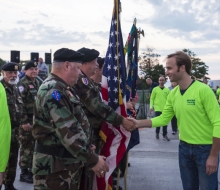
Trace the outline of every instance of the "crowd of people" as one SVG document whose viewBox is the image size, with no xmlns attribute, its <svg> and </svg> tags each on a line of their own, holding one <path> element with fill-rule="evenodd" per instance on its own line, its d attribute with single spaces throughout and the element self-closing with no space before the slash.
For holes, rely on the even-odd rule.
<svg viewBox="0 0 220 190">
<path fill-rule="evenodd" d="M 165 87 L 165 76 L 158 79 L 158 84 L 149 78 L 145 80 L 150 85 L 150 111 L 155 113 L 155 117 L 151 119 L 137 120 L 133 117 L 123 117 L 117 113 L 103 101 L 100 87 L 102 72 L 104 64 L 104 58 L 99 57 L 99 53 L 96 49 L 82 48 L 76 51 L 66 48 L 59 49 L 54 54 L 51 73 L 48 73 L 48 68 L 40 57 L 38 63 L 33 61 L 26 63 L 18 80 L 19 64 L 11 62 L 7 63 L 0 69 L 3 77 L 0 82 L 0 109 L 2 113 L 0 119 L 0 147 L 1 151 L 0 158 L 0 185 L 4 184 L 5 190 L 17 190 L 14 186 L 19 148 L 20 152 L 19 165 L 21 170 L 20 181 L 33 184 L 35 190 L 39 189 L 64 190 L 72 189 L 88 190 L 93 189 L 96 185 L 93 179 L 95 175 L 101 179 L 109 171 L 109 167 L 104 156 L 100 155 L 100 151 L 104 143 L 98 134 L 104 121 L 110 123 L 117 128 L 120 124 L 126 130 L 131 133 L 143 127 L 156 127 L 156 139 L 159 139 L 160 126 L 163 130 L 163 140 L 169 141 L 167 134 L 167 124 L 172 120 L 173 135 L 177 133 L 177 125 L 180 139 L 179 150 L 179 165 L 183 188 L 185 190 L 218 190 L 218 164 L 220 144 L 220 109 L 214 93 L 207 85 L 192 79 L 190 75 L 192 64 L 188 55 L 180 51 L 167 56 L 166 67 L 166 74 L 172 83 L 171 89 Z M 134 110 L 136 100 L 130 99 L 127 103 L 127 108 Z M 218 95 L 220 90 L 216 90 Z"/>
</svg>

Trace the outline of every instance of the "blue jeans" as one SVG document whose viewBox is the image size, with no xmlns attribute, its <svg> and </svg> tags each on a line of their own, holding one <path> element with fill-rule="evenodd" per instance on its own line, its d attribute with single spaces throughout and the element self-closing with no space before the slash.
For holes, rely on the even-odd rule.
<svg viewBox="0 0 220 190">
<path fill-rule="evenodd" d="M 207 175 L 206 172 L 206 161 L 210 153 L 210 152 L 212 145 L 192 145 L 187 143 L 183 141 L 180 141 L 179 148 L 179 165 L 183 188 L 185 190 L 200 190 L 212 190 L 217 190 L 218 188 L 218 170 L 214 173 L 211 175 Z"/>
</svg>

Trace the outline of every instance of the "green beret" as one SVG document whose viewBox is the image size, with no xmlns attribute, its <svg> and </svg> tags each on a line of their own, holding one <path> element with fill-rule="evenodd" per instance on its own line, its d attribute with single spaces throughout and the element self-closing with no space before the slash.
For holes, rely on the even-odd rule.
<svg viewBox="0 0 220 190">
<path fill-rule="evenodd" d="M 94 49 L 89 49 L 84 47 L 78 50 L 77 51 L 85 55 L 84 60 L 83 58 L 83 62 L 88 62 L 92 61 L 97 58 L 98 58 L 99 54 L 99 52 L 98 51 Z"/>
<path fill-rule="evenodd" d="M 53 61 L 56 62 L 67 62 L 65 61 L 71 62 L 75 62 L 82 63 L 82 61 L 84 57 L 84 55 L 83 54 L 73 50 L 66 48 L 62 48 L 58 50 L 54 53 L 54 57 Z"/>
<path fill-rule="evenodd" d="M 18 64 L 13 62 L 9 62 L 9 63 L 4 64 L 1 69 L 1 70 L 6 71 L 18 71 L 19 69 L 19 65 Z"/>
<path fill-rule="evenodd" d="M 27 62 L 24 69 L 27 70 L 32 67 L 37 67 L 38 63 L 34 61 L 30 60 L 32 61 Z"/>
</svg>

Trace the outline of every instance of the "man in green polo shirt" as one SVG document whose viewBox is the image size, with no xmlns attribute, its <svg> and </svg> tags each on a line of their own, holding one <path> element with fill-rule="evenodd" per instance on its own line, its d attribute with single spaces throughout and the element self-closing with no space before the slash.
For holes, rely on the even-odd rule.
<svg viewBox="0 0 220 190">
<path fill-rule="evenodd" d="M 194 80 L 190 78 L 192 63 L 190 57 L 182 51 L 178 51 L 178 52 L 168 55 L 166 65 L 166 74 L 170 79 L 171 82 L 178 82 L 179 86 L 172 90 L 168 96 L 165 106 L 161 115 L 150 120 L 147 119 L 136 121 L 137 127 L 156 127 L 168 124 L 172 117 L 175 115 L 178 121 L 179 137 L 180 141 L 179 148 L 179 165 L 183 188 L 185 190 L 211 190 L 218 190 L 218 165 L 220 145 L 220 110 L 215 96 L 211 89 L 206 85 L 198 81 Z M 135 121 L 135 120 L 131 118 L 129 119 Z"/>
<path fill-rule="evenodd" d="M 165 77 L 161 76 L 158 81 L 160 85 L 154 88 L 150 97 L 150 113 L 155 112 L 155 115 L 156 117 L 161 115 L 165 105 L 167 97 L 170 92 L 170 90 L 166 87 L 164 85 L 166 81 L 165 82 Z M 163 131 L 163 139 L 166 141 L 170 141 L 170 140 L 167 136 L 167 125 L 165 125 L 162 127 Z M 156 139 L 160 139 L 159 138 L 160 127 L 157 127 L 156 130 Z"/>
</svg>

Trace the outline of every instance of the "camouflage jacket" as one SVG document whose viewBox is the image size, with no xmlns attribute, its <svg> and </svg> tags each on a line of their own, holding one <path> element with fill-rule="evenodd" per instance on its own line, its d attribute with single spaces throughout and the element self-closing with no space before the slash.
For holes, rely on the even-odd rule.
<svg viewBox="0 0 220 190">
<path fill-rule="evenodd" d="M 22 111 L 22 105 L 23 103 L 22 98 L 18 89 L 16 85 L 10 85 L 5 82 L 3 78 L 0 82 L 1 82 L 5 89 L 7 98 L 7 102 L 9 111 L 11 124 L 12 128 L 17 127 L 19 127 L 21 121 Z"/>
<path fill-rule="evenodd" d="M 30 123 L 32 126 L 33 120 L 33 106 L 37 95 L 37 91 L 38 91 L 40 85 L 38 80 L 35 79 L 33 82 L 26 74 L 19 82 L 18 85 L 19 90 L 21 94 L 23 102 L 23 112 L 21 122 L 21 124 L 25 124 Z"/>
<path fill-rule="evenodd" d="M 93 127 L 93 128 L 100 129 L 101 127 L 102 122 L 105 121 L 112 124 L 118 127 L 121 123 L 122 125 L 123 117 L 119 115 L 109 106 L 105 104 L 102 100 L 99 89 L 90 78 L 88 78 L 85 74 L 81 74 L 79 78 L 77 83 L 74 87 L 77 93 L 77 94 L 80 98 L 80 100 L 83 104 L 83 108 L 88 118 L 90 123 Z"/>
<path fill-rule="evenodd" d="M 44 175 L 64 170 L 77 170 L 85 165 L 92 166 L 98 162 L 98 156 L 90 150 L 90 128 L 87 117 L 82 109 L 81 104 L 73 88 L 71 88 L 59 77 L 53 74 L 49 74 L 48 78 L 44 82 L 39 89 L 34 107 L 34 123 L 32 133 L 38 144 L 49 146 L 52 148 L 57 147 L 65 148 L 73 157 L 66 158 L 44 154 L 39 152 L 34 151 L 33 166 L 32 173 L 39 175 Z"/>
</svg>

